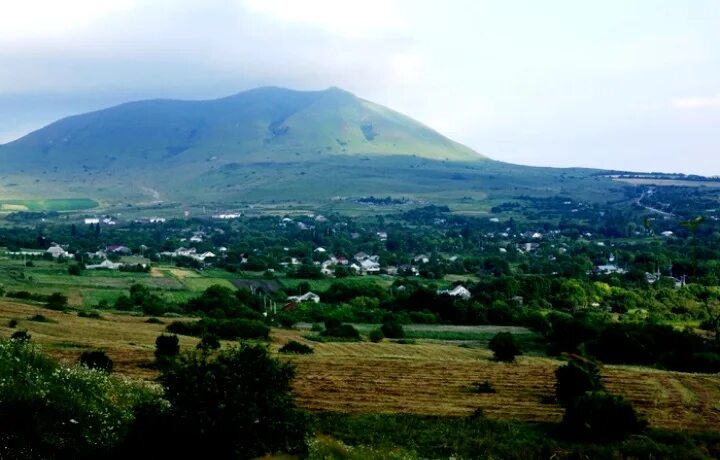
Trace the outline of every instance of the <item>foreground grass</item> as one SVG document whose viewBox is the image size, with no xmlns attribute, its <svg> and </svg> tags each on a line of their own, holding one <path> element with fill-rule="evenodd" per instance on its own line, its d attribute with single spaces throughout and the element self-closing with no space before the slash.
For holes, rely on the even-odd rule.
<svg viewBox="0 0 720 460">
<path fill-rule="evenodd" d="M 401 459 L 437 458 L 542 459 L 554 458 L 558 459 L 677 458 L 710 459 L 720 456 L 720 433 L 684 433 L 659 430 L 651 430 L 641 436 L 635 436 L 623 442 L 604 444 L 581 444 L 564 441 L 555 424 L 524 423 L 490 420 L 479 414 L 469 417 L 442 417 L 399 414 L 394 415 L 321 413 L 316 415 L 319 435 L 311 445 L 311 459 L 378 459 L 382 458 Z"/>
</svg>

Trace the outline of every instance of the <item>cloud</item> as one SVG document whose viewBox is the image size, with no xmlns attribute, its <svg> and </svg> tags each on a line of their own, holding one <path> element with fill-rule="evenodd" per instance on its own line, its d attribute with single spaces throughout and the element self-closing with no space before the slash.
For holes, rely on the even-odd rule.
<svg viewBox="0 0 720 460">
<path fill-rule="evenodd" d="M 703 97 L 692 97 L 676 98 L 671 101 L 671 107 L 678 109 L 690 110 L 697 109 L 720 109 L 720 93 L 713 96 Z"/>
<path fill-rule="evenodd" d="M 244 5 L 251 13 L 261 13 L 279 21 L 306 25 L 320 29 L 330 34 L 346 38 L 366 38 L 375 36 L 380 33 L 396 32 L 406 30 L 407 24 L 401 11 L 392 2 L 380 0 L 367 0 L 360 2 L 352 2 L 333 0 L 245 0 Z"/>
</svg>

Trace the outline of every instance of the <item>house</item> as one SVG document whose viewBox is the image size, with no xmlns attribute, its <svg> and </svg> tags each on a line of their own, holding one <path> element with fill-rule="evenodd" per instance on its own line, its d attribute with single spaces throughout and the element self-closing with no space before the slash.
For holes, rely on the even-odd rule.
<svg viewBox="0 0 720 460">
<path fill-rule="evenodd" d="M 356 253 L 353 257 L 356 261 L 361 262 L 364 260 L 368 259 L 370 256 L 364 252 L 361 251 L 361 252 Z"/>
<path fill-rule="evenodd" d="M 429 263 L 430 259 L 428 256 L 424 254 L 422 254 L 415 256 L 413 259 L 413 261 L 417 263 L 421 263 L 425 264 Z"/>
<path fill-rule="evenodd" d="M 73 255 L 65 250 L 65 249 L 58 245 L 54 245 L 47 249 L 46 253 L 50 254 L 55 259 L 63 257 L 68 258 L 72 257 Z"/>
<path fill-rule="evenodd" d="M 89 270 L 98 269 L 117 270 L 124 264 L 120 263 L 115 263 L 105 259 L 104 261 L 98 264 L 87 265 L 85 268 Z"/>
<path fill-rule="evenodd" d="M 526 243 L 522 244 L 518 244 L 518 250 L 521 252 L 525 252 L 525 253 L 534 251 L 538 249 L 540 244 L 536 243 Z"/>
<path fill-rule="evenodd" d="M 218 219 L 225 220 L 236 219 L 241 217 L 241 213 L 219 213 L 221 214 L 216 214 L 211 217 L 214 219 Z"/>
<path fill-rule="evenodd" d="M 388 237 L 387 233 L 383 231 L 378 231 L 376 234 L 380 241 L 386 241 Z"/>
<path fill-rule="evenodd" d="M 157 217 L 151 217 L 149 220 L 150 223 L 153 224 L 165 223 L 166 221 L 166 219 L 165 218 Z"/>
<path fill-rule="evenodd" d="M 95 225 L 100 223 L 100 219 L 98 218 L 85 218 L 84 221 L 85 225 Z"/>
<path fill-rule="evenodd" d="M 398 267 L 398 274 L 406 276 L 415 276 L 419 275 L 419 270 L 415 266 L 407 264 L 405 264 Z"/>
<path fill-rule="evenodd" d="M 596 272 L 600 274 L 611 274 L 615 273 L 620 274 L 624 274 L 628 271 L 622 268 L 621 268 L 614 264 L 606 264 L 604 265 L 600 265 L 596 267 Z"/>
<path fill-rule="evenodd" d="M 360 264 L 361 271 L 365 273 L 376 273 L 380 271 L 380 264 L 377 262 L 370 259 L 364 259 Z"/>
<path fill-rule="evenodd" d="M 465 300 L 470 299 L 472 295 L 468 289 L 461 285 L 459 285 L 450 290 L 439 290 L 436 292 L 440 295 L 447 295 L 455 297 L 459 297 Z"/>
<path fill-rule="evenodd" d="M 127 247 L 123 245 L 110 245 L 105 248 L 106 253 L 111 253 L 129 255 L 132 251 Z"/>
<path fill-rule="evenodd" d="M 326 251 L 326 249 L 322 247 L 319 247 L 315 249 L 314 252 L 321 253 L 325 253 Z"/>
<path fill-rule="evenodd" d="M 213 253 L 209 251 L 201 254 L 196 254 L 190 257 L 201 262 L 205 262 L 206 259 L 210 258 L 214 258 L 217 256 Z"/>
<path fill-rule="evenodd" d="M 116 225 L 116 223 L 117 222 L 113 221 L 112 217 L 106 217 L 102 219 L 102 223 L 103 223 L 107 225 Z"/>
<path fill-rule="evenodd" d="M 310 291 L 309 291 L 303 295 L 295 296 L 290 296 L 286 299 L 291 302 L 303 303 L 304 302 L 309 302 L 320 303 L 320 296 Z"/>
<path fill-rule="evenodd" d="M 661 232 L 661 235 L 665 237 L 672 237 L 674 234 L 674 232 L 670 231 L 665 231 Z"/>
</svg>

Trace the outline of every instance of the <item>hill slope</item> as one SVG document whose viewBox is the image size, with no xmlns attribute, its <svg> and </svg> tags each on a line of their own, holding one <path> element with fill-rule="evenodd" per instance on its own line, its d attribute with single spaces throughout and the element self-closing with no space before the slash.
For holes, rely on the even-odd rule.
<svg viewBox="0 0 720 460">
<path fill-rule="evenodd" d="M 264 161 L 300 161 L 317 160 L 319 156 L 371 154 L 394 155 L 414 155 L 430 159 L 471 161 L 480 160 L 481 156 L 407 117 L 336 88 L 313 92 L 303 92 L 277 88 L 260 88 L 221 99 L 204 101 L 153 100 L 129 103 L 99 111 L 65 118 L 0 148 L 0 156 L 4 164 L 18 166 L 30 170 L 72 169 L 145 168 L 159 162 L 165 167 L 212 161 L 218 164 Z"/>
<path fill-rule="evenodd" d="M 242 201 L 326 200 L 330 198 L 396 194 L 423 199 L 442 197 L 484 199 L 491 196 L 583 191 L 587 183 L 566 180 L 564 174 L 585 179 L 592 171 L 565 171 L 509 165 L 492 161 L 403 115 L 335 88 L 323 91 L 305 92 L 276 88 L 261 88 L 220 99 L 203 101 L 152 100 L 129 103 L 99 111 L 66 118 L 0 147 L 0 199 L 90 198 L 111 206 L 162 201 L 227 204 Z M 605 199 L 608 195 L 603 188 L 594 187 L 592 192 Z"/>
</svg>

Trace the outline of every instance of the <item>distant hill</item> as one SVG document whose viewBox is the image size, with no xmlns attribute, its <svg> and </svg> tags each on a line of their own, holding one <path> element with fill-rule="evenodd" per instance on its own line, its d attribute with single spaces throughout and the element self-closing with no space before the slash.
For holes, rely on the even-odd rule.
<svg viewBox="0 0 720 460">
<path fill-rule="evenodd" d="M 442 194 L 483 197 L 490 192 L 560 190 L 556 170 L 521 167 L 495 162 L 408 117 L 337 88 L 305 92 L 266 86 L 212 101 L 153 100 L 133 102 L 90 113 L 65 118 L 0 147 L 0 198 L 91 198 L 111 204 L 161 201 L 222 203 L 243 200 L 310 200 L 344 196 L 398 194 L 427 197 Z"/>
</svg>

